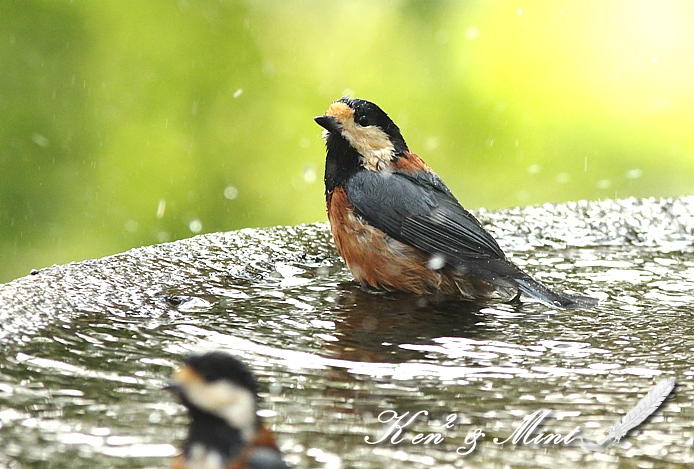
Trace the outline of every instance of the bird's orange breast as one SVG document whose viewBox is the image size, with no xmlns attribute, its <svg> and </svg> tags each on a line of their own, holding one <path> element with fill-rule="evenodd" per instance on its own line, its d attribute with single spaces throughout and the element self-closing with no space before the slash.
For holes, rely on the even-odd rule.
<svg viewBox="0 0 694 469">
<path fill-rule="evenodd" d="M 395 240 L 376 228 L 365 223 L 353 210 L 343 189 L 337 187 L 329 197 L 327 210 L 333 237 L 338 252 L 345 262 L 356 280 L 361 283 L 379 289 L 408 291 L 419 294 L 431 293 L 437 291 L 452 293 L 458 290 L 448 269 L 433 270 L 428 267 L 429 257 L 418 249 Z"/>
</svg>

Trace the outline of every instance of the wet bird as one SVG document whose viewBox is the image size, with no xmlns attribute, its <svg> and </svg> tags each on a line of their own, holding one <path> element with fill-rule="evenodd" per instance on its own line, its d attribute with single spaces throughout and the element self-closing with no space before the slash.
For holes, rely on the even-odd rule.
<svg viewBox="0 0 694 469">
<path fill-rule="evenodd" d="M 444 183 L 422 159 L 410 151 L 399 129 L 383 110 L 372 102 L 344 97 L 332 103 L 324 115 L 314 119 L 322 128 L 327 151 L 324 181 L 327 212 L 335 245 L 354 277 L 359 283 L 376 289 L 409 291 L 418 294 L 442 293 L 458 295 L 470 300 L 496 300 L 512 301 L 524 293 L 554 307 L 565 308 L 589 307 L 598 303 L 595 298 L 556 292 L 535 280 L 508 259 L 496 241 L 473 215 L 464 209 Z"/>
<path fill-rule="evenodd" d="M 183 366 L 174 373 L 172 381 L 167 389 L 173 392 L 187 409 L 190 417 L 190 424 L 182 455 L 175 458 L 173 469 L 284 469 L 288 467 L 284 462 L 271 433 L 265 428 L 257 415 L 258 397 L 256 381 L 247 367 L 237 359 L 225 353 L 216 351 L 202 354 L 194 354 L 185 358 Z"/>
</svg>

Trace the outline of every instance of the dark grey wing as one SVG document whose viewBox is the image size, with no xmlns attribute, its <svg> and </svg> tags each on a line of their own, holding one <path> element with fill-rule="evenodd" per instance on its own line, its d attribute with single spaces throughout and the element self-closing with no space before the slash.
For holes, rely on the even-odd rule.
<svg viewBox="0 0 694 469">
<path fill-rule="evenodd" d="M 423 171 L 415 173 L 361 171 L 350 178 L 344 187 L 348 200 L 358 214 L 371 224 L 395 239 L 418 248 L 430 254 L 442 255 L 453 265 L 476 259 L 505 259 L 505 255 L 495 240 L 482 226 L 477 219 L 462 207 L 441 180 L 435 174 Z"/>
<path fill-rule="evenodd" d="M 431 255 L 443 256 L 446 263 L 488 282 L 504 287 L 512 285 L 525 293 L 535 297 L 550 305 L 565 308 L 590 307 L 597 303 L 596 299 L 584 296 L 555 292 L 534 279 L 508 260 L 496 241 L 482 226 L 477 219 L 461 206 L 436 174 L 423 171 L 417 173 L 361 171 L 350 178 L 344 187 L 348 200 L 358 215 L 362 216 L 367 222 L 399 241 L 418 248 Z"/>
</svg>

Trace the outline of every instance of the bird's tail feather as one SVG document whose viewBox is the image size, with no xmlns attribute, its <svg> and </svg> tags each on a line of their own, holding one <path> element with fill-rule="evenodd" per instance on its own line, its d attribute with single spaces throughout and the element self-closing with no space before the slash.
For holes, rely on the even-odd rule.
<svg viewBox="0 0 694 469">
<path fill-rule="evenodd" d="M 520 290 L 524 293 L 538 299 L 543 302 L 551 306 L 567 309 L 585 308 L 595 306 L 599 301 L 595 298 L 582 295 L 563 293 L 554 291 L 537 281 L 528 276 L 521 278 L 515 278 L 514 281 Z"/>
</svg>

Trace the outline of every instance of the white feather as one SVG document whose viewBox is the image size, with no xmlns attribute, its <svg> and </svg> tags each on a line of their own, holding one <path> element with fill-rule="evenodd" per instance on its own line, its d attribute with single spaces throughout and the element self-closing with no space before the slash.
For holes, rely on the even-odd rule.
<svg viewBox="0 0 694 469">
<path fill-rule="evenodd" d="M 675 384 L 674 378 L 668 378 L 661 381 L 644 397 L 623 417 L 617 420 L 615 424 L 609 429 L 609 434 L 597 443 L 602 445 L 612 438 L 617 442 L 629 431 L 640 424 L 647 418 L 656 411 L 661 404 L 674 388 Z"/>
</svg>

